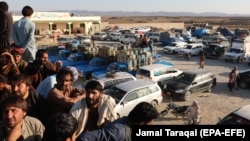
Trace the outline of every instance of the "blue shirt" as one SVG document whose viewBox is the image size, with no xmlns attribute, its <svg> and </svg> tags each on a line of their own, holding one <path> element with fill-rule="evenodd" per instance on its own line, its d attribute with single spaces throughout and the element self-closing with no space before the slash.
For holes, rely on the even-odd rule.
<svg viewBox="0 0 250 141">
<path fill-rule="evenodd" d="M 131 138 L 131 133 L 126 134 L 127 129 L 126 127 L 130 128 L 129 124 L 131 124 L 127 118 L 128 117 L 125 117 L 118 119 L 113 122 L 109 124 L 108 124 L 102 128 L 97 130 L 85 132 L 81 134 L 77 137 L 77 141 L 123 141 L 127 140 L 126 137 L 127 136 L 129 135 L 130 137 L 128 138 Z"/>
<path fill-rule="evenodd" d="M 37 49 L 35 43 L 35 36 L 34 38 L 35 30 L 35 26 L 34 22 L 29 19 L 31 18 L 26 17 L 22 17 L 21 19 L 15 22 L 14 22 L 12 30 L 12 37 L 16 46 L 21 47 L 28 51 L 30 56 L 31 57 L 33 57 L 29 59 L 31 60 L 26 60 L 24 61 L 29 62 L 35 60 L 35 56 Z"/>
</svg>

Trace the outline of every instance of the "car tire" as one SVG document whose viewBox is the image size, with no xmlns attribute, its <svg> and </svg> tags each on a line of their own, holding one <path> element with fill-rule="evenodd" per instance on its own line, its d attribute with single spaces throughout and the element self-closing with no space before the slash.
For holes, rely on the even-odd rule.
<svg viewBox="0 0 250 141">
<path fill-rule="evenodd" d="M 212 91 L 213 84 L 210 84 L 207 91 L 209 93 L 213 92 Z"/>
<path fill-rule="evenodd" d="M 243 81 L 242 80 L 239 84 L 239 87 L 245 89 L 247 88 L 247 83 Z"/>
<path fill-rule="evenodd" d="M 156 107 L 158 105 L 157 101 L 154 100 L 149 103 L 154 107 Z"/>
<path fill-rule="evenodd" d="M 188 91 L 184 94 L 183 99 L 184 101 L 188 101 L 189 100 L 191 96 L 191 92 L 189 91 Z"/>
</svg>

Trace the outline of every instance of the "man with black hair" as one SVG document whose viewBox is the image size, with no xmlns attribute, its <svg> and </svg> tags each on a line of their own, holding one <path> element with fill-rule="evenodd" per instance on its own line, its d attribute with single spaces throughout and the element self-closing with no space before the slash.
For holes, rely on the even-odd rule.
<svg viewBox="0 0 250 141">
<path fill-rule="evenodd" d="M 0 123 L 0 140 L 3 141 L 41 141 L 43 136 L 44 131 L 45 129 L 43 124 L 37 119 L 33 117 L 31 117 L 27 115 L 28 109 L 28 104 L 25 100 L 18 96 L 14 95 L 12 95 L 5 99 L 1 104 L 1 108 L 2 120 Z"/>
<path fill-rule="evenodd" d="M 43 138 L 43 141 L 74 141 L 76 140 L 76 136 L 77 122 L 75 118 L 71 115 L 67 113 L 58 113 L 49 117 L 47 124 L 45 126 L 45 130 Z"/>
<path fill-rule="evenodd" d="M 19 20 L 13 23 L 12 35 L 14 42 L 15 46 L 18 47 L 22 48 L 25 50 L 23 55 L 23 59 L 27 62 L 31 62 L 35 60 L 35 54 L 37 51 L 37 49 L 35 43 L 35 36 L 34 38 L 35 30 L 35 23 L 29 19 L 32 17 L 33 13 L 34 12 L 32 7 L 28 6 L 24 6 L 22 10 L 22 14 L 24 16 Z"/>
<path fill-rule="evenodd" d="M 11 34 L 12 30 L 13 20 L 12 14 L 8 11 L 9 8 L 7 3 L 4 1 L 0 1 L 0 20 L 1 18 L 0 23 L 0 48 L 8 48 L 6 49 L 10 50 L 11 45 L 13 42 L 13 40 Z"/>
<path fill-rule="evenodd" d="M 119 141 L 131 141 L 132 135 L 132 125 L 147 125 L 151 124 L 153 120 L 157 118 L 159 114 L 156 108 L 154 107 L 149 103 L 145 102 L 141 102 L 130 112 L 128 116 L 123 117 L 105 126 L 105 127 L 98 130 L 91 131 L 83 133 L 79 136 L 78 135 L 77 141 L 106 141 L 110 140 Z"/>
</svg>

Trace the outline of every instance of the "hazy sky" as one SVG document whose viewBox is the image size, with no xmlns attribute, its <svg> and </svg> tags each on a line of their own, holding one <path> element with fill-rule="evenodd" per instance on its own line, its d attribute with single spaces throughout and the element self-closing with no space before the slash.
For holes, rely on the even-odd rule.
<svg viewBox="0 0 250 141">
<path fill-rule="evenodd" d="M 10 11 L 20 11 L 24 5 L 29 5 L 34 8 L 34 10 L 38 12 L 41 11 L 66 10 L 64 11 L 75 10 L 79 10 L 100 11 L 129 11 L 152 12 L 164 11 L 169 12 L 193 12 L 197 13 L 206 12 L 220 12 L 230 14 L 250 14 L 250 0 L 5 0 L 9 5 Z"/>
</svg>

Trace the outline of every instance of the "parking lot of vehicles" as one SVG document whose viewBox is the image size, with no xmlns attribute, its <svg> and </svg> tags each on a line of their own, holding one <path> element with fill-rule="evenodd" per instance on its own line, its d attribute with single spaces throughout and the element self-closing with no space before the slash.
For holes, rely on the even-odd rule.
<svg viewBox="0 0 250 141">
<path fill-rule="evenodd" d="M 216 125 L 249 125 L 250 123 L 250 105 L 247 105 L 243 106 L 231 112 L 227 115 L 221 119 L 219 121 Z"/>
<path fill-rule="evenodd" d="M 166 83 L 166 94 L 171 96 L 172 98 L 176 98 L 181 100 L 188 101 L 189 100 L 191 95 L 196 93 L 203 92 L 211 92 L 213 87 L 216 85 L 216 77 L 214 73 L 210 71 L 202 69 L 199 69 L 195 70 L 189 70 L 185 71 L 171 80 Z"/>
<path fill-rule="evenodd" d="M 154 107 L 158 105 L 162 102 L 163 98 L 161 89 L 156 82 L 153 81 L 148 79 L 140 79 L 138 80 L 130 81 L 118 84 L 111 88 L 104 91 L 104 93 L 111 96 L 115 99 L 116 105 L 115 110 L 116 110 L 119 117 L 127 116 L 132 109 L 139 103 L 142 102 L 146 102 L 151 103 Z"/>
</svg>

